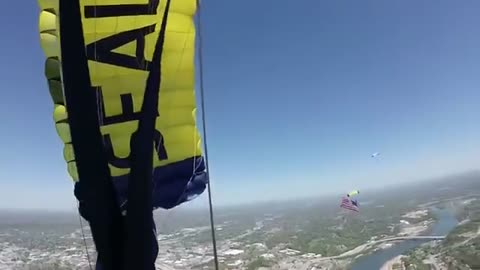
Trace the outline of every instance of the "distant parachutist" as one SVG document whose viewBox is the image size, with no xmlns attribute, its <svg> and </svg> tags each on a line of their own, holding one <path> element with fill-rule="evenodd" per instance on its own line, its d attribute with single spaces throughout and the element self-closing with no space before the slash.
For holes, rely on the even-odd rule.
<svg viewBox="0 0 480 270">
<path fill-rule="evenodd" d="M 347 193 L 346 197 L 343 197 L 341 201 L 340 207 L 351 211 L 358 212 L 359 212 L 359 205 L 357 200 L 352 198 L 352 196 L 358 195 L 360 193 L 359 190 L 354 190 L 348 193 Z"/>
</svg>

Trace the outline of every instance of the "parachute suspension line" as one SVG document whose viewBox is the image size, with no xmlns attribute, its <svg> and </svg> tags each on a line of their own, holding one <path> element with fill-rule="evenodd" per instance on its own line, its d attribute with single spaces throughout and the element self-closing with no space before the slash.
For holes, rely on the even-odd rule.
<svg viewBox="0 0 480 270">
<path fill-rule="evenodd" d="M 198 44 L 199 66 L 200 97 L 202 110 L 201 114 L 202 118 L 203 140 L 205 155 L 206 170 L 206 174 L 208 181 L 207 188 L 209 204 L 209 210 L 211 230 L 213 250 L 215 269 L 218 270 L 219 266 L 217 248 L 215 229 L 214 221 L 213 208 L 211 188 L 210 173 L 208 156 L 207 137 L 206 117 L 205 108 L 204 85 L 203 74 L 203 53 L 201 17 L 201 9 L 200 0 L 196 0 L 197 7 L 198 11 L 197 15 L 198 17 Z"/>
<path fill-rule="evenodd" d="M 93 270 L 89 253 L 85 235 L 84 228 L 82 220 L 82 218 L 79 212 L 77 212 L 81 229 L 82 239 L 83 237 L 83 242 L 85 247 L 86 255 L 88 261 L 89 269 L 92 270 Z M 78 202 L 77 203 L 77 208 L 78 210 L 80 206 Z"/>
<path fill-rule="evenodd" d="M 61 50 L 62 68 L 61 74 L 70 127 L 70 134 L 79 176 L 80 181 L 75 185 L 75 194 L 80 203 L 85 206 L 79 210 L 87 215 L 98 256 L 102 260 L 104 270 L 122 269 L 121 260 L 117 260 L 123 249 L 121 221 L 122 222 L 115 191 L 109 169 L 106 154 L 101 150 L 103 146 L 98 120 L 96 104 L 96 97 L 94 91 L 84 91 L 91 89 L 91 82 L 85 49 L 85 42 L 82 29 L 80 1 L 74 1 L 60 0 L 58 8 L 60 26 L 59 31 L 60 41 L 63 45 Z"/>
</svg>

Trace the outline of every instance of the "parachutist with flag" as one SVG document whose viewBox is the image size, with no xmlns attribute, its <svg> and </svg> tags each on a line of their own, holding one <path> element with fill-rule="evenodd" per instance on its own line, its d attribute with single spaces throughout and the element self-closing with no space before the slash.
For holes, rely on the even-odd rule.
<svg viewBox="0 0 480 270">
<path fill-rule="evenodd" d="M 357 200 L 358 199 L 354 199 L 351 197 L 357 195 L 360 193 L 359 190 L 354 190 L 348 193 L 347 193 L 346 197 L 343 197 L 341 203 L 340 207 L 342 208 L 356 212 L 359 212 L 359 204 Z"/>
</svg>

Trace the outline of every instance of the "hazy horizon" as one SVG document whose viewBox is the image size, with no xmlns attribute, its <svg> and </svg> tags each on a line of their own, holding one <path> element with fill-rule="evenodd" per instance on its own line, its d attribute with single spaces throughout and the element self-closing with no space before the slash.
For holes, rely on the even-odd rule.
<svg viewBox="0 0 480 270">
<path fill-rule="evenodd" d="M 460 173 L 448 174 L 439 177 L 419 179 L 405 182 L 394 183 L 386 186 L 380 186 L 370 189 L 361 190 L 361 194 L 364 195 L 363 200 L 367 200 L 370 195 L 374 195 L 383 191 L 389 191 L 395 189 L 399 190 L 411 188 L 413 186 L 422 186 L 433 182 L 440 183 L 444 181 L 448 181 L 454 178 L 468 178 L 472 177 L 475 179 L 480 176 L 480 170 L 469 170 Z M 300 196 L 295 198 L 283 198 L 267 200 L 262 200 L 260 199 L 247 202 L 224 204 L 219 204 L 215 203 L 215 198 L 213 198 L 214 204 L 214 210 L 223 210 L 231 208 L 246 207 L 257 205 L 266 205 L 278 203 L 295 202 L 303 202 L 307 200 L 314 200 L 318 201 L 327 199 L 331 199 L 336 203 L 347 190 L 339 192 L 332 192 L 315 195 Z M 77 212 L 75 199 L 72 192 L 72 199 L 75 200 L 75 204 L 70 208 L 30 208 L 0 207 L 0 213 L 19 211 L 22 212 L 49 212 L 53 214 L 57 213 L 62 214 L 69 214 Z M 208 210 L 208 205 L 204 204 L 194 204 L 195 200 L 169 210 L 159 209 L 157 210 L 166 212 L 178 210 L 182 211 L 197 210 Z M 201 196 L 205 201 L 207 194 Z M 358 187 L 353 187 L 350 189 L 355 189 Z M 198 197 L 197 201 L 202 199 Z"/>
</svg>

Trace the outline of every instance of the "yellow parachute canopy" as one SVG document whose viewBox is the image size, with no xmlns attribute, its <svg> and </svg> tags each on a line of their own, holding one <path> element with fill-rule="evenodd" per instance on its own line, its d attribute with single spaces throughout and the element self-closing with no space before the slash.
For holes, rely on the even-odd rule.
<svg viewBox="0 0 480 270">
<path fill-rule="evenodd" d="M 349 198 L 350 197 L 358 194 L 361 192 L 358 190 L 354 190 L 348 193 Z"/>
<path fill-rule="evenodd" d="M 153 158 L 154 176 L 154 186 L 160 186 L 166 181 L 177 181 L 185 183 L 201 178 L 201 182 L 206 183 L 206 178 L 199 131 L 196 126 L 195 78 L 194 60 L 195 50 L 195 26 L 193 18 L 197 8 L 195 0 L 183 0 L 171 1 L 170 7 L 166 12 L 166 1 L 150 0 L 147 5 L 145 0 L 81 0 L 80 4 L 85 46 L 92 89 L 85 90 L 96 91 L 101 134 L 103 135 L 104 150 L 108 157 L 110 172 L 114 182 L 127 181 L 129 172 L 130 137 L 137 130 L 139 115 L 143 100 L 148 72 L 144 67 L 151 61 L 161 26 L 162 19 L 168 11 L 168 17 L 161 63 L 161 80 L 158 107 L 159 116 L 156 120 L 155 149 Z M 39 0 L 40 12 L 39 21 L 40 43 L 46 57 L 45 72 L 51 96 L 54 104 L 53 115 L 57 132 L 64 144 L 64 156 L 69 174 L 75 181 L 79 181 L 71 139 L 68 115 L 68 106 L 65 102 L 61 77 L 62 67 L 60 52 L 62 45 L 59 38 L 58 0 Z"/>
</svg>

